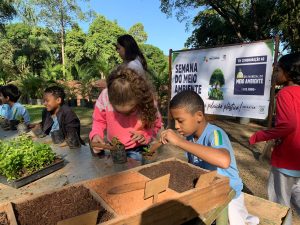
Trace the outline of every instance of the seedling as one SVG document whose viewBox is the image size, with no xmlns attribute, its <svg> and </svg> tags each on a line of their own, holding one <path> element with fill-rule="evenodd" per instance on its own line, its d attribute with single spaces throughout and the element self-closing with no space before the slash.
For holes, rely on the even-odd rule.
<svg viewBox="0 0 300 225">
<path fill-rule="evenodd" d="M 120 149 L 124 148 L 124 146 L 120 141 L 118 138 L 118 136 L 117 138 L 116 136 L 112 138 L 111 143 L 111 144 L 114 148 L 115 149 Z"/>
<path fill-rule="evenodd" d="M 34 142 L 30 137 L 23 135 L 18 137 L 10 140 L 6 140 L 0 141 L 0 174 L 5 176 L 9 180 L 17 179 L 31 174 L 53 163 L 56 157 L 55 153 L 51 149 L 50 145 L 38 142 Z"/>
</svg>

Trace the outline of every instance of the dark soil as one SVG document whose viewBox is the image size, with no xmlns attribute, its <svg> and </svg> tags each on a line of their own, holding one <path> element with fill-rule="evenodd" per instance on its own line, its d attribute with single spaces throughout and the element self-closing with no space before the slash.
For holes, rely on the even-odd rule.
<svg viewBox="0 0 300 225">
<path fill-rule="evenodd" d="M 145 168 L 142 169 L 138 172 L 140 173 L 147 177 L 151 179 L 154 179 L 167 174 L 170 174 L 170 179 L 169 188 L 170 188 L 177 192 L 181 193 L 194 188 L 197 181 L 200 175 L 203 174 L 203 171 L 199 169 L 191 167 L 188 165 L 184 163 L 182 163 L 178 161 L 167 161 L 169 162 L 165 162 Z"/>
<path fill-rule="evenodd" d="M 20 204 L 14 204 L 14 208 L 17 220 L 19 225 L 56 225 L 59 221 L 90 212 L 94 210 L 99 210 L 99 214 L 98 216 L 97 223 L 104 222 L 109 220 L 113 218 L 112 214 L 104 209 L 99 202 L 95 200 L 93 196 L 90 194 L 89 190 L 82 186 L 77 187 L 71 187 L 67 189 L 57 192 L 50 194 L 48 194 Z"/>
<path fill-rule="evenodd" d="M 10 224 L 8 220 L 7 216 L 5 212 L 0 212 L 0 225 L 9 225 Z"/>
</svg>

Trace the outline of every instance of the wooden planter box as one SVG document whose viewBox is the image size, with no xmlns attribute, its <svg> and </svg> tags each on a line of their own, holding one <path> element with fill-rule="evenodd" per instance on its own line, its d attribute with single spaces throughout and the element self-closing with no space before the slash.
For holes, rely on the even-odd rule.
<svg viewBox="0 0 300 225">
<path fill-rule="evenodd" d="M 233 198 L 234 194 L 229 185 L 229 179 L 222 176 L 218 175 L 206 186 L 194 188 L 194 184 L 199 176 L 202 176 L 201 180 L 208 171 L 174 158 L 169 159 L 138 167 L 112 175 L 85 181 L 71 185 L 49 192 L 20 199 L 12 202 L 13 207 L 16 213 L 15 206 L 29 201 L 34 201 L 41 196 L 50 195 L 63 190 L 81 186 L 89 190 L 97 201 L 109 212 L 113 214 L 114 218 L 102 223 L 104 225 L 112 225 L 125 224 L 129 225 L 146 224 L 164 225 L 169 224 L 180 224 L 197 217 L 205 224 L 209 224 L 217 217 L 220 212 L 230 201 Z M 145 190 L 142 188 L 124 193 L 114 194 L 110 193 L 111 189 L 121 185 L 136 182 L 146 182 L 154 178 L 169 173 L 171 174 L 168 188 L 163 192 L 159 194 L 156 203 L 152 203 L 152 198 L 144 199 Z M 3 203 L 0 207 L 3 211 L 11 215 L 11 210 L 9 211 Z M 12 219 L 10 225 L 16 225 Z M 182 176 L 187 177 L 182 182 Z M 34 213 L 37 215 L 39 211 Z M 177 172 L 174 168 L 177 167 Z"/>
</svg>

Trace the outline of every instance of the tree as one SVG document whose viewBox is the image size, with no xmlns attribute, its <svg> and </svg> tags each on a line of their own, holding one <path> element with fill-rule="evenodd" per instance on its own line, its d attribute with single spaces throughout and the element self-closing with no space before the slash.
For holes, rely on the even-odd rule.
<svg viewBox="0 0 300 225">
<path fill-rule="evenodd" d="M 82 64 L 83 59 L 85 58 L 86 52 L 84 47 L 86 40 L 86 35 L 81 29 L 78 25 L 74 26 L 73 26 L 71 30 L 66 33 L 66 43 L 65 52 L 69 62 L 73 63 L 71 64 L 77 63 Z"/>
<path fill-rule="evenodd" d="M 107 20 L 104 16 L 98 15 L 95 19 L 91 24 L 87 35 L 87 39 L 84 47 L 85 47 L 87 53 L 87 57 L 92 60 L 95 60 L 101 58 L 101 60 L 107 63 L 111 69 L 121 62 L 121 60 L 118 55 L 116 51 L 115 46 L 118 37 L 126 33 L 126 31 L 122 28 L 115 22 Z"/>
<path fill-rule="evenodd" d="M 16 14 L 16 11 L 12 3 L 12 1 L 6 0 L 1 0 L 0 3 L 0 31 L 4 32 L 4 25 L 7 21 L 12 19 Z"/>
<path fill-rule="evenodd" d="M 224 75 L 222 70 L 218 68 L 219 69 L 215 69 L 211 76 L 209 83 L 212 86 L 216 86 L 214 87 L 218 86 L 222 87 L 225 83 Z"/>
<path fill-rule="evenodd" d="M 40 75 L 41 71 L 44 67 L 44 61 L 48 59 L 53 57 L 52 52 L 53 51 L 51 42 L 52 42 L 51 36 L 49 36 L 48 30 L 38 27 L 32 27 L 23 23 L 18 23 L 6 26 L 6 34 L 4 37 L 12 44 L 14 48 L 13 57 L 13 61 L 16 72 L 20 75 L 25 75 L 30 72 Z"/>
<path fill-rule="evenodd" d="M 146 59 L 148 66 L 149 77 L 153 84 L 156 90 L 158 99 L 158 105 L 160 109 L 161 110 L 159 111 L 165 115 L 167 111 L 167 107 L 168 85 L 169 80 L 168 71 L 168 57 L 164 55 L 163 51 L 156 47 L 152 45 L 146 44 L 141 44 L 140 47 Z"/>
<path fill-rule="evenodd" d="M 35 0 L 35 8 L 38 12 L 37 14 L 38 18 L 41 18 L 41 22 L 45 23 L 49 27 L 55 32 L 58 32 L 60 35 L 61 59 L 63 67 L 63 72 L 65 67 L 65 35 L 66 29 L 70 26 L 74 24 L 77 19 L 82 20 L 86 19 L 88 15 L 91 16 L 91 11 L 84 13 L 79 6 L 76 0 Z M 89 0 L 84 0 L 87 1 Z"/>
<path fill-rule="evenodd" d="M 210 78 L 209 84 L 211 85 L 211 89 L 209 91 L 208 96 L 209 94 L 209 99 L 214 100 L 223 100 L 223 93 L 221 89 L 221 88 L 225 83 L 224 75 L 222 70 L 218 68 L 216 69 L 215 69 Z"/>
<path fill-rule="evenodd" d="M 14 68 L 13 57 L 14 49 L 12 45 L 7 39 L 1 38 L 0 39 L 0 83 L 5 84 L 14 79 L 15 77 L 15 72 Z"/>
<path fill-rule="evenodd" d="M 147 41 L 148 37 L 147 33 L 144 31 L 144 27 L 142 23 L 138 23 L 134 24 L 129 30 L 128 33 L 133 36 L 135 40 L 139 43 L 145 43 Z"/>
<path fill-rule="evenodd" d="M 221 44 L 229 44 L 239 42 L 246 42 L 271 38 L 278 34 L 282 42 L 286 44 L 286 48 L 288 48 L 292 51 L 296 51 L 300 49 L 300 39 L 299 35 L 300 19 L 300 1 L 284 0 L 231 0 L 220 1 L 216 0 L 202 0 L 198 1 L 192 0 L 161 0 L 161 10 L 170 16 L 174 10 L 179 20 L 185 19 L 188 15 L 188 9 L 199 9 L 198 15 L 194 18 L 193 23 L 195 29 L 192 35 L 186 43 L 186 47 L 206 47 Z"/>
</svg>

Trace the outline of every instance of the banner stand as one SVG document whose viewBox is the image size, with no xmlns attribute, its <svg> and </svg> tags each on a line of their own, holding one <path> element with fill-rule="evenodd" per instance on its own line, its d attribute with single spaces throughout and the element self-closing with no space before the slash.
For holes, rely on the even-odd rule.
<svg viewBox="0 0 300 225">
<path fill-rule="evenodd" d="M 172 54 L 173 50 L 171 49 L 169 49 L 169 76 L 168 93 L 168 115 L 167 124 L 167 128 L 171 128 L 170 129 L 174 128 L 174 124 L 170 124 L 172 123 L 170 111 L 170 106 L 169 108 L 170 104 L 171 97 L 172 85 Z"/>
</svg>

